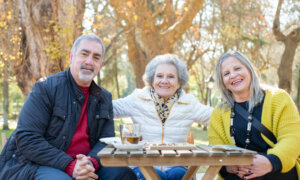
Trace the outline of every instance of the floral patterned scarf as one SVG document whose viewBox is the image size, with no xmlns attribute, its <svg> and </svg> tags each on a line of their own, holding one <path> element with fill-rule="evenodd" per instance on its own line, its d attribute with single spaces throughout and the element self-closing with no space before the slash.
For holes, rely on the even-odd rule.
<svg viewBox="0 0 300 180">
<path fill-rule="evenodd" d="M 157 94 L 153 88 L 151 88 L 150 91 L 151 96 L 155 103 L 156 109 L 157 110 L 161 120 L 163 124 L 165 123 L 166 119 L 167 119 L 170 112 L 170 108 L 171 108 L 174 102 L 178 100 L 180 93 L 178 90 L 172 97 L 170 97 L 167 101 L 163 101 L 165 100 Z"/>
</svg>

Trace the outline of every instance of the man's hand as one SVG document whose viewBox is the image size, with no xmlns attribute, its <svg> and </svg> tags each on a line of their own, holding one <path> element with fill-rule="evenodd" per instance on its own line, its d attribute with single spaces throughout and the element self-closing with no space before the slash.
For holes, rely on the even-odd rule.
<svg viewBox="0 0 300 180">
<path fill-rule="evenodd" d="M 74 168 L 73 174 L 73 178 L 75 178 L 77 180 L 88 180 L 97 179 L 98 177 L 95 173 L 95 168 L 94 168 L 92 163 L 90 159 L 90 157 L 80 154 L 76 156 L 77 160 L 77 161 Z"/>
</svg>

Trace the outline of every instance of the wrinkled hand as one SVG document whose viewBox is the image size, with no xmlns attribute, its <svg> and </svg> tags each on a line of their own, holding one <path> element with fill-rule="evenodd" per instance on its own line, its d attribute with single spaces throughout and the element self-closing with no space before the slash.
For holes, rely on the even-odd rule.
<svg viewBox="0 0 300 180">
<path fill-rule="evenodd" d="M 272 171 L 272 167 L 273 169 L 271 162 L 264 156 L 259 154 L 254 156 L 253 162 L 251 165 L 243 166 L 238 166 L 238 170 L 236 174 L 241 178 L 244 179 L 251 179 L 253 178 L 262 176 Z"/>
<path fill-rule="evenodd" d="M 75 178 L 77 180 L 88 180 L 97 179 L 98 177 L 95 173 L 95 168 L 94 168 L 92 163 L 90 159 L 90 157 L 80 154 L 76 156 L 77 160 L 77 161 L 74 168 L 73 174 L 73 178 Z"/>
<path fill-rule="evenodd" d="M 226 166 L 226 170 L 228 173 L 237 174 L 238 170 L 238 166 Z"/>
</svg>

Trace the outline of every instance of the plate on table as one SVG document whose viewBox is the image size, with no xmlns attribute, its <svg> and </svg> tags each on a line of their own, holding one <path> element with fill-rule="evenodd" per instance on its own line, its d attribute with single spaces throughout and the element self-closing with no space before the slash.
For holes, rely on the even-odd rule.
<svg viewBox="0 0 300 180">
<path fill-rule="evenodd" d="M 108 137 L 106 138 L 101 138 L 100 141 L 105 143 L 109 145 L 113 145 L 116 148 L 122 150 L 135 150 L 142 149 L 144 147 L 144 143 L 145 142 L 141 141 L 137 144 L 122 144 L 120 137 Z"/>
<path fill-rule="evenodd" d="M 141 141 L 139 144 L 121 144 L 123 143 L 119 144 L 115 144 L 115 146 L 114 144 L 115 148 L 122 150 L 136 150 L 143 149 L 144 145 Z"/>
<path fill-rule="evenodd" d="M 121 141 L 120 137 L 107 137 L 105 138 L 101 138 L 100 141 L 105 143 L 109 145 L 113 145 L 114 146 L 116 144 L 122 144 Z"/>
</svg>

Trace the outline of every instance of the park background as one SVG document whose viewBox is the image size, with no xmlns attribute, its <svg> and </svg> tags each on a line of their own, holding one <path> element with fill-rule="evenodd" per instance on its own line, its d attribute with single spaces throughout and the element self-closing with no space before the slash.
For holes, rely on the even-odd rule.
<svg viewBox="0 0 300 180">
<path fill-rule="evenodd" d="M 10 0 L 0 0 L 0 126 L 0 131 L 10 135 L 16 125 L 21 108 L 34 83 L 41 78 L 68 68 L 68 53 L 76 37 L 85 33 L 94 33 L 102 38 L 106 48 L 105 61 L 105 66 L 95 79 L 96 83 L 109 90 L 115 99 L 127 96 L 136 88 L 140 88 L 144 86 L 142 79 L 145 67 L 149 60 L 158 54 L 175 53 L 186 62 L 189 72 L 190 80 L 185 90 L 194 95 L 204 104 L 216 106 L 220 100 L 220 95 L 214 84 L 214 68 L 217 60 L 225 52 L 229 50 L 237 50 L 245 54 L 256 67 L 262 82 L 277 87 L 285 89 L 292 97 L 299 110 L 300 106 L 300 51 L 299 47 L 300 37 L 300 0 L 172 0 Z M 191 128 L 195 133 L 196 143 L 207 143 L 207 133 L 196 125 Z"/>
</svg>

